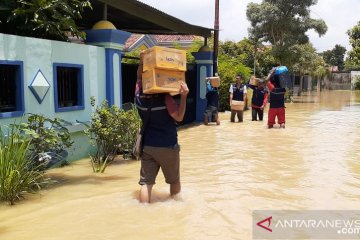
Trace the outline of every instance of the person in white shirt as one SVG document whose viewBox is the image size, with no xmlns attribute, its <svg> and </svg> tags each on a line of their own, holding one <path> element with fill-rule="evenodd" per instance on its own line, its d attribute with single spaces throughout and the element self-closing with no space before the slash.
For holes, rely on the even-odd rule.
<svg viewBox="0 0 360 240">
<path fill-rule="evenodd" d="M 243 116 L 244 102 L 246 102 L 247 94 L 247 90 L 246 85 L 242 83 L 242 78 L 241 74 L 237 74 L 239 75 L 236 75 L 236 83 L 230 85 L 229 91 L 230 95 L 231 116 L 230 120 L 231 122 L 235 122 L 235 116 L 236 114 L 239 122 L 243 122 Z"/>
</svg>

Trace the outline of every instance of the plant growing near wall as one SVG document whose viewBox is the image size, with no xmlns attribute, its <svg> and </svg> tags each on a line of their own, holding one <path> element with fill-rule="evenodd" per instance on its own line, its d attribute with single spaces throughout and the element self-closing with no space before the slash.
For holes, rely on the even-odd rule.
<svg viewBox="0 0 360 240">
<path fill-rule="evenodd" d="M 355 81 L 354 88 L 356 90 L 360 90 L 360 76 L 357 76 Z"/>
<path fill-rule="evenodd" d="M 126 111 L 125 110 L 121 110 L 121 116 L 120 114 L 119 122 L 121 122 L 121 131 L 120 133 L 122 136 L 121 140 L 119 144 L 120 151 L 124 153 L 123 154 L 124 159 L 126 159 L 132 156 L 132 150 L 134 143 L 135 143 L 138 131 L 141 125 L 141 120 L 136 107 L 133 104 L 130 109 Z"/>
<path fill-rule="evenodd" d="M 43 173 L 40 169 L 44 163 L 40 163 L 34 168 L 32 158 L 34 158 L 31 148 L 32 144 L 31 140 L 20 132 L 15 125 L 12 125 L 8 133 L 6 134 L 0 129 L 0 201 L 6 201 L 13 205 L 15 201 L 19 200 L 24 197 L 24 194 L 33 192 L 39 188 L 48 181 L 43 179 Z"/>
<path fill-rule="evenodd" d="M 66 149 L 72 146 L 73 142 L 70 137 L 70 134 L 68 130 L 64 125 L 65 123 L 63 119 L 57 118 L 52 119 L 47 117 L 43 115 L 35 114 L 28 114 L 27 122 L 23 123 L 17 125 L 17 127 L 30 137 L 31 141 L 30 149 L 35 157 L 33 163 L 34 168 L 39 166 L 39 162 L 45 162 L 46 164 L 42 164 L 42 167 L 49 167 L 59 162 L 65 162 L 64 158 L 66 157 L 67 153 Z"/>
<path fill-rule="evenodd" d="M 117 153 L 121 151 L 125 153 L 129 152 L 133 145 L 136 139 L 136 134 L 140 125 L 140 119 L 135 108 L 133 108 L 127 111 L 120 109 L 115 105 L 109 106 L 106 100 L 102 102 L 100 106 L 95 106 L 95 100 L 92 96 L 91 100 L 91 104 L 95 109 L 91 119 L 91 124 L 85 132 L 90 138 L 92 143 L 97 149 L 95 154 L 90 156 L 91 161 L 94 173 L 95 172 L 103 173 L 108 165 L 113 161 L 117 154 Z"/>
</svg>

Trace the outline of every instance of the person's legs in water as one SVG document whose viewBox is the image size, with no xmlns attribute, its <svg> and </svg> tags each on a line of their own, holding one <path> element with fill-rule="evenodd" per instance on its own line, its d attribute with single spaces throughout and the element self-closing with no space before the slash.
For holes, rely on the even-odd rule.
<svg viewBox="0 0 360 240">
<path fill-rule="evenodd" d="M 230 120 L 231 122 L 235 122 L 235 116 L 237 111 L 233 110 L 231 110 L 231 116 Z"/>
<path fill-rule="evenodd" d="M 277 116 L 278 120 L 278 124 L 279 123 L 281 128 L 285 128 L 285 108 L 279 108 L 278 111 Z"/>
<path fill-rule="evenodd" d="M 239 122 L 243 122 L 243 111 L 237 111 L 237 117 Z"/>
<path fill-rule="evenodd" d="M 211 116 L 211 122 L 216 122 L 217 118 L 216 113 L 215 111 L 212 111 Z"/>
<path fill-rule="evenodd" d="M 161 151 L 157 151 L 154 155 L 154 156 L 156 160 L 160 165 L 165 178 L 166 183 L 170 184 L 170 196 L 173 196 L 177 194 L 181 191 L 180 174 L 180 147 L 177 143 L 174 147 L 161 148 Z"/>
<path fill-rule="evenodd" d="M 219 125 L 220 125 L 220 121 L 218 113 L 216 113 L 216 124 Z"/>
<path fill-rule="evenodd" d="M 150 203 L 151 201 L 151 192 L 152 188 L 155 183 L 155 180 L 158 173 L 160 169 L 160 164 L 158 163 L 157 162 L 155 157 L 153 153 L 152 147 L 144 146 L 143 153 L 141 157 L 141 161 L 140 176 L 139 184 L 141 185 L 139 197 L 139 201 L 142 203 Z"/>
<path fill-rule="evenodd" d="M 262 109 L 258 109 L 259 120 L 262 121 L 263 121 L 263 116 L 264 110 Z"/>
<path fill-rule="evenodd" d="M 204 115 L 204 125 L 208 125 L 208 116 L 205 112 Z"/>
<path fill-rule="evenodd" d="M 208 106 L 204 114 L 204 124 L 207 125 L 208 125 L 209 122 L 216 122 L 217 125 L 221 124 L 220 123 L 220 121 L 218 117 L 218 112 L 217 107 L 212 106 Z"/>
<path fill-rule="evenodd" d="M 252 108 L 252 121 L 257 121 L 257 109 L 253 107 Z"/>
<path fill-rule="evenodd" d="M 177 182 L 170 184 L 170 195 L 173 196 L 177 194 L 181 191 L 181 185 L 180 181 L 177 181 Z"/>
<path fill-rule="evenodd" d="M 204 113 L 204 124 L 207 125 L 208 125 L 209 121 L 209 117 L 210 119 L 212 115 L 212 111 L 211 106 L 207 106 Z M 211 119 L 210 120 L 211 122 Z"/>
<path fill-rule="evenodd" d="M 270 108 L 268 114 L 268 128 L 272 128 L 275 123 L 276 109 L 274 108 Z"/>
<path fill-rule="evenodd" d="M 139 199 L 140 203 L 150 203 L 151 197 L 151 193 L 153 185 L 149 185 L 145 184 L 141 186 Z"/>
<path fill-rule="evenodd" d="M 216 122 L 217 125 L 220 125 L 220 121 L 217 110 L 213 112 L 212 115 L 212 122 Z"/>
<path fill-rule="evenodd" d="M 140 203 L 150 203 L 151 199 L 151 194 L 153 185 L 149 185 L 145 184 L 143 186 L 142 184 L 140 191 L 140 195 L 139 199 Z M 170 195 L 173 196 L 177 194 L 181 191 L 181 185 L 180 181 L 177 181 L 177 182 L 170 184 Z"/>
</svg>

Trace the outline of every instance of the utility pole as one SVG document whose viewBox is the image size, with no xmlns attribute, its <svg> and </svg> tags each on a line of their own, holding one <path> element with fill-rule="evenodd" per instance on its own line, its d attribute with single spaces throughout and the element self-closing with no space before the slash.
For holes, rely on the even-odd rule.
<svg viewBox="0 0 360 240">
<path fill-rule="evenodd" d="M 107 14 L 108 10 L 106 2 L 103 6 L 103 20 L 107 20 Z"/>
<path fill-rule="evenodd" d="M 215 12 L 214 31 L 214 40 L 213 65 L 213 74 L 214 76 L 218 73 L 218 51 L 219 33 L 219 0 L 215 0 Z"/>
<path fill-rule="evenodd" d="M 254 43 L 254 62 L 253 71 L 253 75 L 256 76 L 256 57 L 257 49 L 257 45 L 258 44 Z"/>
</svg>

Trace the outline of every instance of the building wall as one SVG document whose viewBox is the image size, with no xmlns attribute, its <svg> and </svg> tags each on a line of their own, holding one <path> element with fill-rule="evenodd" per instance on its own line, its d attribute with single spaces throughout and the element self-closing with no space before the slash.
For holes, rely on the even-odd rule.
<svg viewBox="0 0 360 240">
<path fill-rule="evenodd" d="M 331 78 L 330 82 L 327 83 L 328 87 L 328 89 L 333 90 L 350 90 L 351 88 L 351 76 L 349 72 L 332 72 L 331 74 Z"/>
<path fill-rule="evenodd" d="M 25 113 L 30 113 L 43 114 L 49 117 L 59 117 L 71 123 L 69 129 L 78 140 L 74 146 L 78 149 L 82 149 L 81 153 L 73 149 L 69 156 L 70 160 L 88 156 L 88 153 L 82 150 L 88 149 L 88 141 L 80 140 L 84 137 L 82 133 L 85 125 L 77 123 L 77 121 L 86 122 L 90 121 L 92 111 L 90 103 L 90 97 L 94 96 L 98 103 L 106 98 L 106 92 L 105 53 L 105 49 L 101 47 L 40 39 L 10 35 L 0 34 L 0 61 L 23 61 Z M 77 110 L 65 112 L 55 112 L 54 97 L 53 63 L 62 63 L 82 65 L 84 74 L 84 110 Z M 40 69 L 50 86 L 50 88 L 41 104 L 37 100 L 28 87 L 33 81 L 35 76 Z M 21 121 L 22 117 L 16 117 L 14 118 L 0 118 L 0 124 L 3 126 L 17 121 Z"/>
<path fill-rule="evenodd" d="M 357 80 L 360 76 L 360 71 L 351 71 L 351 89 L 354 89 L 355 84 Z"/>
</svg>

